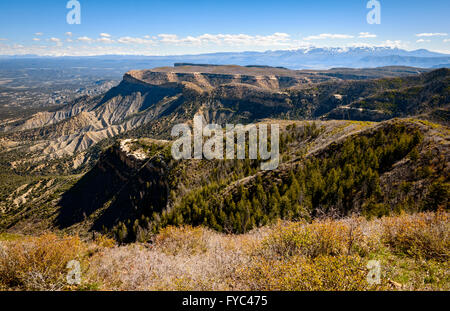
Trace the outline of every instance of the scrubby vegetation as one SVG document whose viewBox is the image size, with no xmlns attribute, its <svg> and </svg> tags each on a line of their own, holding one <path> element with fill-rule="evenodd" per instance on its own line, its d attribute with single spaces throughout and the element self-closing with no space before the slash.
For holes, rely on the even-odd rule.
<svg viewBox="0 0 450 311">
<path fill-rule="evenodd" d="M 168 227 L 153 237 L 150 243 L 115 246 L 112 240 L 102 237 L 90 242 L 82 242 L 76 237 L 58 237 L 52 234 L 46 234 L 40 237 L 0 236 L 0 289 L 66 290 L 284 290 L 450 290 L 450 281 L 448 273 L 450 256 L 449 213 L 441 211 L 379 218 L 370 221 L 360 217 L 351 217 L 340 220 L 322 219 L 311 223 L 280 221 L 242 235 L 224 235 L 203 227 Z M 66 267 L 69 260 L 80 260 L 82 270 L 81 285 L 69 285 L 64 281 L 68 271 Z M 367 265 L 370 260 L 377 260 L 381 266 L 380 282 L 376 284 L 367 281 L 370 270 Z"/>
<path fill-rule="evenodd" d="M 48 233 L 38 237 L 17 237 L 6 242 L 0 242 L 0 288 L 9 289 L 34 290 L 60 290 L 67 287 L 66 276 L 65 272 L 67 263 L 72 260 L 80 260 L 85 246 L 78 237 L 68 237 L 58 238 L 56 235 Z"/>
</svg>

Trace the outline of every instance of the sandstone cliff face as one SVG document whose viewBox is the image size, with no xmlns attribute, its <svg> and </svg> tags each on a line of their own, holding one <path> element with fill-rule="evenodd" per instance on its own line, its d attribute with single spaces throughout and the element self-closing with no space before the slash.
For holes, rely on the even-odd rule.
<svg viewBox="0 0 450 311">
<path fill-rule="evenodd" d="M 268 75 L 231 74 L 199 72 L 163 72 L 146 70 L 144 71 L 131 71 L 124 75 L 124 80 L 134 83 L 148 84 L 151 85 L 167 86 L 173 84 L 192 83 L 208 90 L 224 85 L 235 84 L 241 84 L 263 88 L 263 89 L 276 90 L 298 86 L 308 82 L 305 78 L 284 76 Z"/>
</svg>

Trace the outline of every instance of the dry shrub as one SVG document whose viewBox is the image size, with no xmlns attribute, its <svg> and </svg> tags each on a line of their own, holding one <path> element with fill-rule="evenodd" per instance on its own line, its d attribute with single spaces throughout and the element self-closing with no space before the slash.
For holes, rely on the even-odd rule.
<svg viewBox="0 0 450 311">
<path fill-rule="evenodd" d="M 194 228 L 190 226 L 175 227 L 171 226 L 161 230 L 159 234 L 154 239 L 154 247 L 167 254 L 174 256 L 181 253 L 190 254 L 197 254 L 206 252 L 208 248 L 208 236 L 210 233 L 207 228 L 199 227 Z"/>
<path fill-rule="evenodd" d="M 11 289 L 36 290 L 62 290 L 67 284 L 65 278 L 67 274 L 66 266 L 69 261 L 79 259 L 83 249 L 83 244 L 78 237 L 66 237 L 60 238 L 53 234 L 48 233 L 38 237 L 26 237 L 22 239 L 8 242 L 3 242 L 3 249 L 0 253 L 0 283 L 3 287 Z"/>
<path fill-rule="evenodd" d="M 274 228 L 272 233 L 262 242 L 262 246 L 259 250 L 267 256 L 284 257 L 288 257 L 296 255 L 301 255 L 313 258 L 322 255 L 328 255 L 332 256 L 347 255 L 358 252 L 368 247 L 360 225 L 362 220 L 358 218 L 353 218 L 345 221 L 335 221 L 331 220 L 317 221 L 311 224 L 293 223 L 280 223 Z"/>
<path fill-rule="evenodd" d="M 116 240 L 112 238 L 110 238 L 104 235 L 100 235 L 96 237 L 94 242 L 95 242 L 96 245 L 101 248 L 111 248 L 115 246 L 116 246 Z"/>
<path fill-rule="evenodd" d="M 397 217 L 387 218 L 383 219 L 383 233 L 382 238 L 384 242 L 396 252 L 410 256 L 426 259 L 433 259 L 441 261 L 448 261 L 450 257 L 450 242 L 449 233 L 450 226 L 448 213 L 440 211 L 436 213 L 422 213 L 414 215 L 404 215 Z"/>
<path fill-rule="evenodd" d="M 236 271 L 241 267 L 247 266 L 248 258 L 237 250 L 227 250 L 221 245 L 214 245 L 205 253 L 190 254 L 186 252 L 181 252 L 176 255 L 168 254 L 155 247 L 145 247 L 141 245 L 130 245 L 108 249 L 96 254 L 91 261 L 89 275 L 90 282 L 101 284 L 103 289 L 126 290 L 220 290 L 241 289 Z"/>
<path fill-rule="evenodd" d="M 173 227 L 164 230 L 154 238 L 154 245 L 135 244 L 107 249 L 97 253 L 91 259 L 88 277 L 91 283 L 101 284 L 102 289 L 127 290 L 246 290 L 240 279 L 241 277 L 238 271 L 243 267 L 247 267 L 254 249 L 268 233 L 268 227 L 256 230 L 244 235 L 225 235 L 203 228 L 192 228 L 188 227 L 178 228 Z"/>
<path fill-rule="evenodd" d="M 250 267 L 242 270 L 242 276 L 243 280 L 247 285 L 249 290 L 264 291 L 330 291 L 367 290 L 372 288 L 366 279 L 367 275 L 367 270 L 365 266 L 367 261 L 358 256 L 319 256 L 313 259 L 300 256 L 294 256 L 288 259 L 282 260 L 260 258 L 254 261 Z"/>
</svg>

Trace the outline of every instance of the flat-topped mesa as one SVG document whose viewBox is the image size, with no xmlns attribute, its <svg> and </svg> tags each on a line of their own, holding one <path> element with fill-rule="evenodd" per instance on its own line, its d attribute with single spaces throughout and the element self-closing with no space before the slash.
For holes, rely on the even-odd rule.
<svg viewBox="0 0 450 311">
<path fill-rule="evenodd" d="M 208 90 L 224 85 L 240 84 L 254 86 L 271 90 L 277 90 L 299 86 L 309 81 L 303 76 L 299 75 L 297 71 L 280 68 L 253 67 L 210 65 L 186 65 L 188 66 L 165 67 L 156 68 L 149 70 L 133 70 L 126 73 L 123 80 L 134 83 L 143 83 L 147 85 L 152 85 L 161 86 L 175 83 L 178 84 L 192 84 Z"/>
</svg>

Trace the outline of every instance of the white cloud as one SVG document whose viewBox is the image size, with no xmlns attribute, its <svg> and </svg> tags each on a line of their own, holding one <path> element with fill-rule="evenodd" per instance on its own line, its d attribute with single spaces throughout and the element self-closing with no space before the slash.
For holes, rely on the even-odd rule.
<svg viewBox="0 0 450 311">
<path fill-rule="evenodd" d="M 66 32 L 65 35 L 71 37 L 73 36 L 73 33 L 71 32 Z"/>
<path fill-rule="evenodd" d="M 159 34 L 158 36 L 161 40 L 162 42 L 169 43 L 177 43 L 179 39 L 178 39 L 177 35 L 173 34 Z"/>
<path fill-rule="evenodd" d="M 6 41 L 8 40 L 4 38 L 0 38 L 0 41 Z"/>
<path fill-rule="evenodd" d="M 128 37 L 122 37 L 117 40 L 118 43 L 125 44 L 153 44 L 154 42 L 154 41 L 146 39 L 136 37 L 132 37 L 126 36 Z"/>
<path fill-rule="evenodd" d="M 416 42 L 418 43 L 431 42 L 431 40 L 422 39 L 418 39 Z"/>
<path fill-rule="evenodd" d="M 158 37 L 159 41 L 165 44 L 186 45 L 190 45 L 199 46 L 212 44 L 217 45 L 246 46 L 283 46 L 292 45 L 293 43 L 288 34 L 284 33 L 273 33 L 275 34 L 265 36 L 259 35 L 254 36 L 245 34 L 205 34 L 198 36 L 189 36 L 181 38 L 174 34 L 159 34 Z"/>
<path fill-rule="evenodd" d="M 106 38 L 110 38 L 112 36 L 110 34 L 106 33 L 100 33 L 100 37 Z"/>
<path fill-rule="evenodd" d="M 82 37 L 77 38 L 77 41 L 83 42 L 87 42 L 89 43 L 93 41 L 94 40 L 86 36 L 82 36 Z"/>
<path fill-rule="evenodd" d="M 41 32 L 37 32 L 36 34 L 35 32 L 35 36 L 41 36 L 45 35 Z"/>
<path fill-rule="evenodd" d="M 103 37 L 96 40 L 98 42 L 110 44 L 114 43 L 115 41 L 109 38 Z"/>
<path fill-rule="evenodd" d="M 61 39 L 53 37 L 47 40 L 54 43 L 56 43 L 57 46 L 62 46 L 62 44 Z"/>
<path fill-rule="evenodd" d="M 450 42 L 450 39 L 444 39 L 443 42 L 445 43 Z"/>
<path fill-rule="evenodd" d="M 41 39 L 39 38 L 34 38 L 31 40 L 36 41 L 41 41 Z"/>
<path fill-rule="evenodd" d="M 349 39 L 354 38 L 354 36 L 345 34 L 330 34 L 324 33 L 324 34 L 309 36 L 304 38 L 304 40 L 308 41 L 311 40 L 316 40 L 333 39 Z"/>
<path fill-rule="evenodd" d="M 371 34 L 368 32 L 360 32 L 359 34 L 359 38 L 376 38 L 377 36 L 378 35 L 372 34 Z"/>
<path fill-rule="evenodd" d="M 418 37 L 427 37 L 442 36 L 446 36 L 449 34 L 445 33 L 420 33 L 415 35 Z"/>
<path fill-rule="evenodd" d="M 68 39 L 67 37 L 66 42 L 73 42 L 73 40 L 69 38 Z"/>
</svg>

